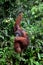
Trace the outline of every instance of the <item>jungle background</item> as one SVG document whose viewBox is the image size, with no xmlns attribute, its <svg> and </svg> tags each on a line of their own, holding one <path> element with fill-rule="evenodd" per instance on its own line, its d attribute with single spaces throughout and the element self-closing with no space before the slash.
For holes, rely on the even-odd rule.
<svg viewBox="0 0 43 65">
<path fill-rule="evenodd" d="M 0 0 L 0 65 L 43 65 L 43 0 Z M 23 15 L 24 13 L 23 18 L 21 22 L 21 25 L 24 30 L 27 31 L 30 42 L 27 48 L 26 47 L 26 51 L 25 49 L 24 52 L 20 54 L 16 53 L 14 49 L 14 38 L 15 38 L 13 29 L 16 18 L 18 15 L 18 13 L 21 11 L 23 11 Z"/>
</svg>

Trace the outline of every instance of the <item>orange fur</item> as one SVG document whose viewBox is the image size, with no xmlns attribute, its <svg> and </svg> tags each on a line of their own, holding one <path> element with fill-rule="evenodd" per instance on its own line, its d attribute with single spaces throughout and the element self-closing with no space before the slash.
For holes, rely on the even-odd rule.
<svg viewBox="0 0 43 65">
<path fill-rule="evenodd" d="M 20 22 L 22 18 L 22 13 L 20 13 L 16 20 L 14 28 L 14 32 L 16 35 L 14 42 L 14 47 L 16 52 L 19 53 L 21 52 L 28 46 L 29 42 L 28 36 L 26 32 L 25 31 L 21 29 L 20 24 Z"/>
</svg>

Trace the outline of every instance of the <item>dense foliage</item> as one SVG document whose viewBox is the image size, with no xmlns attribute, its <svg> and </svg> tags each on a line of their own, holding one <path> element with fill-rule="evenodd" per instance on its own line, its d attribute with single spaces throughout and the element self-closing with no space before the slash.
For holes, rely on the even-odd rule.
<svg viewBox="0 0 43 65">
<path fill-rule="evenodd" d="M 43 65 L 43 1 L 41 0 L 0 0 L 0 65 Z M 23 11 L 24 17 L 23 15 L 23 20 L 21 21 L 21 25 L 23 29 L 27 31 L 29 39 L 30 39 L 30 43 L 27 48 L 28 49 L 24 50 L 24 52 L 20 54 L 15 53 L 14 48 L 14 38 L 15 38 L 13 29 L 16 17 L 20 11 Z"/>
</svg>

